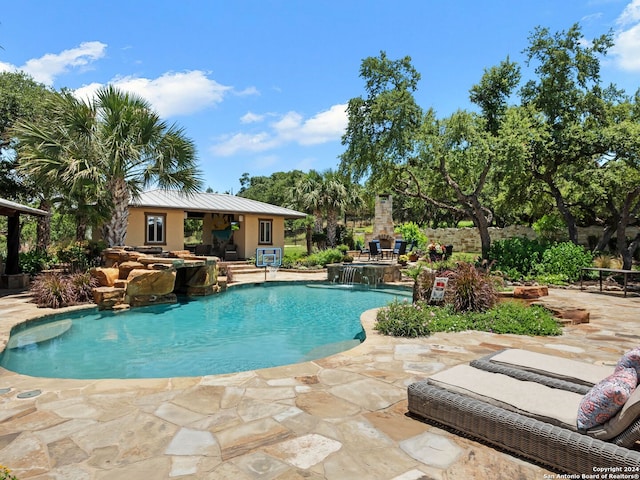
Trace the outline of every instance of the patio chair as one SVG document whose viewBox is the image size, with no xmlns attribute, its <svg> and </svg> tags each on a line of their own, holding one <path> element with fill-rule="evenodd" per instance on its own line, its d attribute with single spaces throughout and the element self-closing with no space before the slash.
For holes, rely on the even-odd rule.
<svg viewBox="0 0 640 480">
<path fill-rule="evenodd" d="M 401 255 L 405 255 L 407 250 L 407 241 L 397 240 L 396 239 L 392 254 L 392 258 L 396 258 L 400 256 Z"/>
<path fill-rule="evenodd" d="M 207 256 L 211 255 L 212 245 L 210 244 L 199 244 L 195 246 L 195 255 L 198 256 Z"/>
<path fill-rule="evenodd" d="M 231 261 L 238 260 L 237 246 L 234 244 L 227 244 L 225 248 L 224 256 L 224 260 L 227 261 Z"/>
<path fill-rule="evenodd" d="M 382 253 L 380 249 L 379 243 L 372 241 L 373 242 L 369 242 L 369 260 L 374 259 L 374 260 L 378 260 L 382 258 Z"/>
<path fill-rule="evenodd" d="M 369 256 L 370 259 L 370 250 L 363 245 L 363 246 L 360 247 L 359 254 L 358 258 L 360 259 L 363 254 L 365 254 Z"/>
<path fill-rule="evenodd" d="M 640 438 L 640 389 L 636 389 L 619 413 L 605 424 L 585 431 L 578 431 L 576 424 L 578 407 L 584 395 L 578 393 L 554 388 L 534 382 L 520 380 L 503 374 L 484 371 L 469 365 L 459 365 L 408 386 L 408 405 L 409 413 L 437 426 L 442 426 L 559 471 L 571 474 L 591 474 L 601 468 L 640 468 L 640 452 L 630 449 Z"/>
</svg>

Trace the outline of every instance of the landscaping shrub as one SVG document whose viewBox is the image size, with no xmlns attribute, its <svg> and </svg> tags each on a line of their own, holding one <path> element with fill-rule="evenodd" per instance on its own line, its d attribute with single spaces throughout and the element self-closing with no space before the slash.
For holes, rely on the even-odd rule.
<svg viewBox="0 0 640 480">
<path fill-rule="evenodd" d="M 282 267 L 286 268 L 290 268 L 295 267 L 306 254 L 304 250 L 300 249 L 294 249 L 296 250 L 289 249 L 285 249 L 284 254 L 282 260 Z"/>
<path fill-rule="evenodd" d="M 561 334 L 561 328 L 549 311 L 540 306 L 529 306 L 513 301 L 506 301 L 497 304 L 495 307 L 481 314 L 476 314 L 472 316 L 473 330 L 485 331 L 494 333 L 505 334 L 552 336 Z"/>
<path fill-rule="evenodd" d="M 415 338 L 414 337 L 431 335 L 428 324 L 428 318 L 425 314 L 426 303 L 415 303 L 415 304 L 394 300 L 384 309 L 378 310 L 377 319 L 374 329 L 386 335 Z"/>
<path fill-rule="evenodd" d="M 92 277 L 88 271 L 84 272 L 80 272 L 69 275 L 56 272 L 49 272 L 37 275 L 31 284 L 30 292 L 34 302 L 40 307 L 59 308 L 84 303 L 88 303 L 93 302 L 93 296 L 92 289 L 98 286 L 98 280 Z"/>
<path fill-rule="evenodd" d="M 473 330 L 504 334 L 513 334 L 535 336 L 549 336 L 561 334 L 561 328 L 549 311 L 539 306 L 529 306 L 513 301 L 499 303 L 492 308 L 484 312 L 469 312 L 461 313 L 454 310 L 452 305 L 438 306 L 428 305 L 425 301 L 412 304 L 395 301 L 379 311 L 374 329 L 386 335 L 409 337 L 427 336 L 434 332 L 457 332 Z"/>
<path fill-rule="evenodd" d="M 339 249 L 335 248 L 331 249 L 322 250 L 306 257 L 307 258 L 302 259 L 302 264 L 308 267 L 319 266 L 324 267 L 328 264 L 333 263 L 337 263 L 342 261 L 343 255 Z"/>
<path fill-rule="evenodd" d="M 75 291 L 75 303 L 88 303 L 93 302 L 93 289 L 99 286 L 99 282 L 97 278 L 93 277 L 87 269 L 87 271 L 74 273 L 68 277 Z"/>
<path fill-rule="evenodd" d="M 413 222 L 407 222 L 403 224 L 395 227 L 395 232 L 400 233 L 405 241 L 409 244 L 413 244 L 417 249 L 424 249 L 427 243 L 427 237 L 426 235 L 419 226 L 419 225 Z"/>
<path fill-rule="evenodd" d="M 457 267 L 453 272 L 450 278 L 448 288 L 453 298 L 452 302 L 455 311 L 460 312 L 482 312 L 487 310 L 495 305 L 497 301 L 497 294 L 496 289 L 492 281 L 484 274 L 478 271 L 473 264 L 467 263 L 459 263 Z"/>
<path fill-rule="evenodd" d="M 49 268 L 53 258 L 45 251 L 40 249 L 36 249 L 26 252 L 19 252 L 19 264 L 22 272 L 32 275 L 35 275 L 39 273 L 43 270 Z"/>
<path fill-rule="evenodd" d="M 31 285 L 30 291 L 35 303 L 40 307 L 60 308 L 76 304 L 77 300 L 77 291 L 68 276 L 55 272 L 39 274 L 34 280 Z"/>
<path fill-rule="evenodd" d="M 602 268 L 621 269 L 623 265 L 622 259 L 619 257 L 615 257 L 610 254 L 604 252 L 600 252 L 593 260 L 593 265 L 598 268 Z"/>
<path fill-rule="evenodd" d="M 557 275 L 563 277 L 565 281 L 571 282 L 575 282 L 580 279 L 582 268 L 592 266 L 593 258 L 592 254 L 583 247 L 570 242 L 563 242 L 554 245 L 544 251 L 540 263 L 537 267 L 537 273 L 541 275 Z"/>
<path fill-rule="evenodd" d="M 519 279 L 529 275 L 535 271 L 537 265 L 541 261 L 543 252 L 545 251 L 545 245 L 536 240 L 531 240 L 525 237 L 516 237 L 492 242 L 489 252 L 489 257 L 494 263 L 493 269 L 500 271 L 508 277 L 512 279 Z"/>
<path fill-rule="evenodd" d="M 72 271 L 85 271 L 92 267 L 99 266 L 100 262 L 100 255 L 106 246 L 103 242 L 75 242 L 58 250 L 56 255 L 59 262 L 69 264 Z"/>
</svg>

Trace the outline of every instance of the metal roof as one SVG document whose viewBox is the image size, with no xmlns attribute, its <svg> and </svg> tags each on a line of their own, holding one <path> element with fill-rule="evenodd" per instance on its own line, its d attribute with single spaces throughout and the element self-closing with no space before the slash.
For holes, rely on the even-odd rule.
<svg viewBox="0 0 640 480">
<path fill-rule="evenodd" d="M 40 216 L 48 216 L 51 214 L 49 212 L 20 204 L 12 201 L 0 198 L 0 215 L 13 216 L 16 212 L 21 213 Z"/>
<path fill-rule="evenodd" d="M 189 194 L 180 191 L 156 189 L 144 192 L 137 198 L 129 203 L 132 207 L 143 207 L 175 209 L 198 212 L 234 213 L 243 214 L 260 214 L 282 216 L 286 218 L 304 218 L 306 214 L 298 211 L 228 194 L 209 193 L 201 192 Z"/>
</svg>

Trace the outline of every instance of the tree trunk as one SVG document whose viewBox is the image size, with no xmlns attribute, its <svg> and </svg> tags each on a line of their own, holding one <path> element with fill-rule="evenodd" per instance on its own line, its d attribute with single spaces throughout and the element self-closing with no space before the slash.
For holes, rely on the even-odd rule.
<svg viewBox="0 0 640 480">
<path fill-rule="evenodd" d="M 609 242 L 613 235 L 616 230 L 616 228 L 611 225 L 605 225 L 602 236 L 596 245 L 594 249 L 595 252 L 601 251 L 605 251 L 608 246 Z"/>
<path fill-rule="evenodd" d="M 632 216 L 631 212 L 634 211 L 637 200 L 640 195 L 640 186 L 626 195 L 624 202 L 621 208 L 616 230 L 616 241 L 618 253 L 622 256 L 623 262 L 623 269 L 632 269 L 633 254 L 638 243 L 638 235 L 629 246 L 627 245 L 626 230 Z"/>
<path fill-rule="evenodd" d="M 311 223 L 307 223 L 306 228 L 306 241 L 307 255 L 311 255 L 313 247 L 312 228 L 313 227 Z"/>
<path fill-rule="evenodd" d="M 78 242 L 82 242 L 87 239 L 86 238 L 87 226 L 87 222 L 86 218 L 83 216 L 81 217 L 77 217 L 76 226 L 76 241 Z"/>
<path fill-rule="evenodd" d="M 103 237 L 109 247 L 124 245 L 126 236 L 129 211 L 129 203 L 130 197 L 128 188 L 126 182 L 123 178 L 116 178 L 109 181 L 108 188 L 111 193 L 113 204 L 113 210 L 112 215 L 103 226 Z"/>
<path fill-rule="evenodd" d="M 315 228 L 314 233 L 322 233 L 323 231 L 323 217 L 321 211 L 318 210 L 314 212 L 315 221 L 314 230 Z"/>
<path fill-rule="evenodd" d="M 37 237 L 36 246 L 37 250 L 42 251 L 46 251 L 46 250 L 50 244 L 50 222 L 51 218 L 48 214 L 47 216 L 38 216 L 36 222 L 37 220 Z M 47 212 L 50 212 L 51 206 L 48 200 L 42 199 L 40 203 L 38 208 Z"/>
<path fill-rule="evenodd" d="M 486 217 L 485 212 L 475 197 L 473 197 L 472 200 L 471 205 L 473 213 L 472 219 L 474 224 L 478 229 L 481 242 L 481 255 L 483 260 L 489 260 L 489 252 L 491 244 L 491 240 L 489 230 L 489 222 Z"/>
<path fill-rule="evenodd" d="M 578 233 L 575 218 L 567 206 L 563 196 L 559 189 L 551 180 L 547 180 L 546 182 L 556 203 L 556 205 L 566 224 L 568 231 L 569 240 L 577 245 L 578 243 Z"/>
<path fill-rule="evenodd" d="M 337 217 L 337 212 L 331 210 L 327 211 L 327 243 L 330 248 L 334 248 L 336 245 Z"/>
</svg>

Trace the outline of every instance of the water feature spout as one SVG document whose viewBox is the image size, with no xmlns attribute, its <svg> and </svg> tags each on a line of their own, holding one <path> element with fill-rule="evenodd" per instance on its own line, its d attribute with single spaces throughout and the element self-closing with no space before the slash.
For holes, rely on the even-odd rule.
<svg viewBox="0 0 640 480">
<path fill-rule="evenodd" d="M 357 270 L 355 266 L 344 266 L 341 270 L 341 284 L 350 285 L 354 283 L 355 273 L 356 275 Z"/>
</svg>

